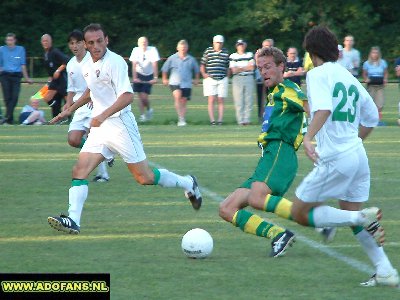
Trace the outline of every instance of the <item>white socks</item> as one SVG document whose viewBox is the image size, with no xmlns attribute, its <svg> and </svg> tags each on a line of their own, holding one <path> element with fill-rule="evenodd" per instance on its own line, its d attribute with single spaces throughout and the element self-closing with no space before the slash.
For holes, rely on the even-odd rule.
<svg viewBox="0 0 400 300">
<path fill-rule="evenodd" d="M 169 171 L 165 169 L 157 169 L 160 173 L 160 177 L 158 182 L 158 186 L 159 185 L 163 187 L 178 187 L 182 188 L 187 191 L 188 191 L 192 190 L 193 184 L 193 183 L 192 179 L 188 176 L 181 176 Z"/>
<path fill-rule="evenodd" d="M 100 176 L 104 178 L 109 179 L 109 175 L 107 170 L 107 166 L 105 161 L 103 161 L 98 165 L 97 170 L 97 176 Z"/>
<path fill-rule="evenodd" d="M 394 273 L 394 269 L 384 251 L 383 248 L 378 246 L 374 238 L 364 229 L 355 236 L 368 256 L 371 261 L 375 267 L 378 275 L 383 276 L 387 276 Z"/>
<path fill-rule="evenodd" d="M 68 210 L 69 216 L 79 227 L 80 225 L 80 220 L 83 207 L 84 203 L 87 198 L 88 194 L 88 185 L 81 185 L 77 186 L 72 186 L 69 190 L 69 208 Z"/>
<path fill-rule="evenodd" d="M 313 209 L 313 218 L 314 226 L 322 228 L 325 227 L 336 227 L 351 226 L 362 225 L 362 214 L 358 211 L 351 211 L 343 210 L 328 206 L 318 206 Z"/>
</svg>

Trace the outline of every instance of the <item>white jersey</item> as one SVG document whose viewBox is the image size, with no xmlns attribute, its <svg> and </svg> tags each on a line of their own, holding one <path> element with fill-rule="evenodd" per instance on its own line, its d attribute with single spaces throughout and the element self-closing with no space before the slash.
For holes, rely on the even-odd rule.
<svg viewBox="0 0 400 300">
<path fill-rule="evenodd" d="M 87 89 L 87 85 L 82 73 L 81 67 L 90 57 L 90 56 L 89 52 L 86 52 L 86 54 L 83 58 L 81 62 L 77 62 L 76 56 L 72 57 L 69 61 L 66 68 L 67 70 L 68 79 L 67 92 L 74 92 L 75 94 L 73 98 L 73 102 L 75 102 L 82 96 L 83 92 Z"/>
<path fill-rule="evenodd" d="M 95 63 L 90 57 L 82 66 L 82 72 L 88 87 L 90 90 L 90 95 L 93 102 L 93 117 L 97 116 L 113 104 L 114 104 L 119 97 L 126 92 L 133 93 L 128 74 L 128 66 L 124 59 L 119 55 L 107 49 L 105 55 Z M 125 112 L 131 111 L 131 104 L 119 111 L 110 117 L 116 117 Z"/>
<path fill-rule="evenodd" d="M 136 63 L 136 72 L 137 72 L 143 75 L 148 75 L 146 76 L 153 74 L 153 62 L 157 62 L 161 59 L 160 58 L 157 48 L 152 46 L 147 46 L 146 50 L 144 52 L 142 48 L 137 47 L 133 48 L 129 60 Z"/>
<path fill-rule="evenodd" d="M 327 160 L 339 154 L 356 147 L 362 145 L 362 141 L 358 136 L 358 130 L 360 124 L 366 127 L 375 127 L 379 121 L 377 108 L 369 94 L 358 80 L 349 72 L 338 63 L 327 62 L 307 72 L 307 91 L 309 105 L 312 119 L 315 112 L 319 110 L 329 110 L 331 114 L 325 123 L 316 135 L 317 146 L 316 150 L 321 160 Z"/>
</svg>

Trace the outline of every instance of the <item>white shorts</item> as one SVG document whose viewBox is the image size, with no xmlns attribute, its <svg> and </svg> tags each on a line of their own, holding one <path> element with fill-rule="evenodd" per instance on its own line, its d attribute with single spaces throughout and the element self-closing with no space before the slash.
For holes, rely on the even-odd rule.
<svg viewBox="0 0 400 300">
<path fill-rule="evenodd" d="M 370 172 L 367 155 L 362 144 L 359 148 L 350 150 L 327 162 L 318 162 L 313 169 L 304 179 L 296 190 L 296 196 L 304 202 L 322 202 L 329 199 L 337 199 L 352 202 L 363 202 L 367 201 L 369 197 L 370 181 Z"/>
<path fill-rule="evenodd" d="M 91 119 L 92 111 L 87 105 L 84 105 L 76 110 L 72 120 L 69 126 L 69 132 L 72 131 L 87 131 L 90 127 L 90 123 Z"/>
<path fill-rule="evenodd" d="M 98 153 L 102 154 L 106 160 L 111 160 L 118 153 L 126 163 L 135 163 L 140 162 L 146 159 L 146 157 L 138 128 L 135 118 L 132 112 L 126 112 L 117 117 L 109 118 L 102 123 L 100 127 L 91 127 L 88 137 L 80 152 Z"/>
<path fill-rule="evenodd" d="M 217 95 L 219 97 L 226 98 L 228 94 L 228 77 L 224 77 L 224 78 L 220 80 L 216 80 L 210 77 L 209 77 L 203 80 L 203 90 L 204 96 L 213 96 Z"/>
</svg>

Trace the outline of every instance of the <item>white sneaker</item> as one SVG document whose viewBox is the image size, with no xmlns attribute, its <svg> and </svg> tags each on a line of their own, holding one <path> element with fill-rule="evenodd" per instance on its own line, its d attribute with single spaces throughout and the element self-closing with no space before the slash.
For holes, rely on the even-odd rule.
<svg viewBox="0 0 400 300">
<path fill-rule="evenodd" d="M 379 276 L 375 273 L 368 281 L 360 283 L 360 286 L 368 287 L 383 286 L 395 287 L 399 287 L 399 278 L 397 270 L 393 270 L 395 271 L 391 274 L 387 276 Z"/>
<path fill-rule="evenodd" d="M 376 207 L 369 207 L 371 208 L 366 208 L 362 210 L 361 209 L 361 213 L 365 219 L 363 226 L 374 238 L 379 246 L 382 246 L 384 243 L 384 237 L 385 233 L 383 228 L 379 222 L 382 217 L 382 213 L 380 209 Z"/>
<path fill-rule="evenodd" d="M 151 120 L 153 117 L 153 113 L 154 111 L 151 107 L 146 113 L 146 120 Z"/>
<path fill-rule="evenodd" d="M 177 126 L 181 127 L 182 126 L 186 126 L 187 124 L 184 119 L 182 119 L 178 121 Z"/>
<path fill-rule="evenodd" d="M 335 227 L 324 227 L 326 228 L 322 228 L 322 229 L 320 232 L 321 235 L 324 243 L 329 243 L 333 241 L 335 237 L 337 232 L 337 228 Z"/>
<path fill-rule="evenodd" d="M 147 120 L 145 115 L 143 114 L 142 114 L 139 119 L 140 122 L 146 122 Z"/>
</svg>

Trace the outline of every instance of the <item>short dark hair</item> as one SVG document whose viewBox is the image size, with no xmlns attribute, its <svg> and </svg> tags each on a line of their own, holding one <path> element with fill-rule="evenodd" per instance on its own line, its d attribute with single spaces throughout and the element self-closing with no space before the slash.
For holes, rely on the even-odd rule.
<svg viewBox="0 0 400 300">
<path fill-rule="evenodd" d="M 86 32 L 93 31 L 102 31 L 105 37 L 107 36 L 107 34 L 103 28 L 101 24 L 97 23 L 92 23 L 88 25 L 84 28 L 83 33 L 85 37 Z"/>
<path fill-rule="evenodd" d="M 11 37 L 15 39 L 16 39 L 16 34 L 14 33 L 10 33 L 12 32 L 6 34 L 6 39 L 7 37 Z"/>
<path fill-rule="evenodd" d="M 84 39 L 84 37 L 82 31 L 78 29 L 76 29 L 72 31 L 68 36 L 68 37 L 67 41 L 70 42 L 72 38 L 73 39 L 74 39 L 78 41 L 83 41 Z"/>
<path fill-rule="evenodd" d="M 286 68 L 286 61 L 287 61 L 286 57 L 280 49 L 276 47 L 265 47 L 258 51 L 257 58 L 263 57 L 266 56 L 272 56 L 276 65 L 278 65 L 282 63 L 284 64 L 284 68 Z"/>
<path fill-rule="evenodd" d="M 309 52 L 310 56 L 313 55 L 317 56 L 325 62 L 336 62 L 339 56 L 338 43 L 337 39 L 334 33 L 325 26 L 315 26 L 307 33 L 304 39 L 303 45 L 307 52 Z"/>
</svg>

